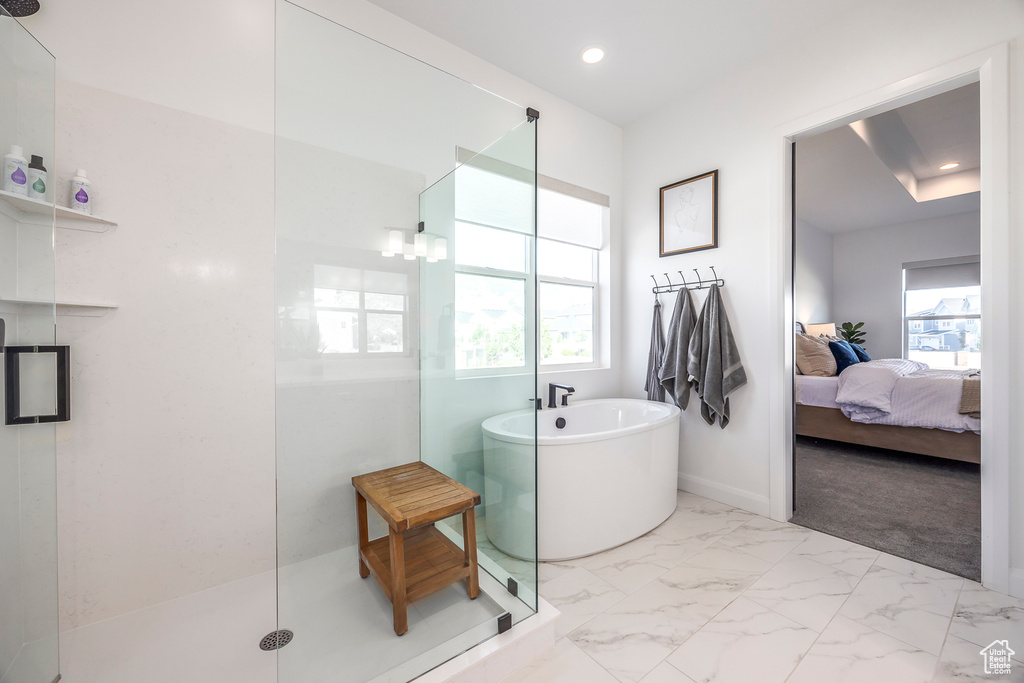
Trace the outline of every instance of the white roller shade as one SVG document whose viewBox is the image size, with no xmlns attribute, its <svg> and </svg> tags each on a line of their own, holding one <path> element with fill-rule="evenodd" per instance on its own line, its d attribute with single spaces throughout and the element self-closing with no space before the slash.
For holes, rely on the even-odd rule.
<svg viewBox="0 0 1024 683">
<path fill-rule="evenodd" d="M 598 204 L 548 189 L 540 188 L 538 192 L 538 235 L 542 237 L 598 249 L 602 247 L 606 208 Z"/>
<path fill-rule="evenodd" d="M 905 290 L 912 290 L 970 286 L 977 286 L 981 284 L 980 271 L 980 257 L 976 256 L 914 262 L 902 264 L 905 271 Z"/>
<path fill-rule="evenodd" d="M 456 177 L 456 219 L 531 234 L 533 171 L 482 154 L 478 155 L 460 148 L 457 159 L 463 164 Z M 602 248 L 608 220 L 609 196 L 537 173 L 537 234 L 541 237 L 598 249 Z"/>
</svg>

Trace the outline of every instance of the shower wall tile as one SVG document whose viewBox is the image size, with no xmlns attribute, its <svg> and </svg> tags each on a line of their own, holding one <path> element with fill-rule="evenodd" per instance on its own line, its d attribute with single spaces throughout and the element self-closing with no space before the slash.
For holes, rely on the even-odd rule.
<svg viewBox="0 0 1024 683">
<path fill-rule="evenodd" d="M 71 345 L 73 396 L 72 419 L 58 448 L 60 570 L 62 629 L 73 628 L 273 569 L 275 548 L 273 262 L 273 139 L 270 135 L 60 80 L 57 87 L 58 159 L 51 172 L 59 203 L 67 203 L 67 181 L 77 167 L 86 169 L 94 187 L 94 213 L 118 221 L 118 227 L 104 234 L 57 230 L 57 298 L 116 302 L 121 307 L 103 317 L 60 317 L 57 342 Z M 260 596 L 262 610 L 273 615 L 274 593 Z"/>
</svg>

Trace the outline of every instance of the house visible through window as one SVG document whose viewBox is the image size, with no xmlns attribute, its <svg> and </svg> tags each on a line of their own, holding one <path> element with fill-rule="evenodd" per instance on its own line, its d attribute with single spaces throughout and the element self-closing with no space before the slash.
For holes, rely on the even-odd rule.
<svg viewBox="0 0 1024 683">
<path fill-rule="evenodd" d="M 981 342 L 982 335 L 980 269 L 977 257 L 904 264 L 904 304 L 905 358 L 927 363 L 931 368 L 980 368 L 982 347 Z"/>
</svg>

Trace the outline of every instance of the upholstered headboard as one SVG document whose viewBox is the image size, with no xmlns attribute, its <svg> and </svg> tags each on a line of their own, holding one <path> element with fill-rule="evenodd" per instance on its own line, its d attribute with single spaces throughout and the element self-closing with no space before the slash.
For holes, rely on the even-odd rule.
<svg viewBox="0 0 1024 683">
<path fill-rule="evenodd" d="M 812 336 L 823 336 L 833 337 L 837 336 L 837 328 L 835 323 L 812 323 L 804 326 L 808 334 Z"/>
</svg>

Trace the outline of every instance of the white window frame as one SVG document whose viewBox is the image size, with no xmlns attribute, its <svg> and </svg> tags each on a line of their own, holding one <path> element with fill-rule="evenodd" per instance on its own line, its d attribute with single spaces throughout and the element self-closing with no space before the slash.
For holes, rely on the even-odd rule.
<svg viewBox="0 0 1024 683">
<path fill-rule="evenodd" d="M 498 269 L 461 265 L 453 258 L 455 274 L 462 273 L 525 280 L 534 278 L 535 288 L 533 292 L 536 316 L 525 316 L 526 334 L 532 335 L 535 342 L 527 351 L 526 365 L 501 368 L 456 369 L 456 379 L 498 375 L 507 375 L 528 371 L 532 364 L 538 374 L 603 368 L 601 339 L 606 332 L 602 326 L 601 310 L 605 293 L 601 286 L 599 265 L 609 246 L 607 234 L 609 218 L 609 198 L 605 195 L 546 176 L 537 174 L 537 187 L 578 198 L 604 207 L 604 238 L 600 248 L 538 235 L 539 224 L 534 226 L 534 235 L 523 234 L 526 238 L 526 256 L 527 272 L 523 273 Z M 540 364 L 540 286 L 541 282 L 591 287 L 593 292 L 593 316 L 592 329 L 593 346 L 592 363 Z M 594 281 L 586 281 L 559 277 L 555 275 L 534 275 L 537 270 L 537 239 L 560 242 L 593 250 L 593 269 Z M 503 231 L 507 228 L 461 219 L 456 216 L 454 221 Z M 460 164 L 475 157 L 475 153 L 459 148 L 458 153 Z M 526 287 L 526 298 L 530 296 L 530 288 Z"/>
<path fill-rule="evenodd" d="M 455 255 L 453 258 L 455 275 L 464 274 L 522 281 L 524 290 L 524 301 L 528 307 L 531 294 L 529 282 L 533 277 L 535 266 L 535 240 L 534 236 L 500 227 L 472 221 L 458 219 L 454 222 L 514 233 L 524 236 L 524 262 L 527 268 L 523 271 L 518 271 L 460 264 Z M 536 362 L 535 344 L 527 344 L 524 364 L 515 366 L 474 368 L 456 368 L 456 378 L 471 378 L 501 375 L 513 375 L 526 373 Z M 532 335 L 536 335 L 536 324 L 524 313 L 524 339 L 530 339 Z"/>
<path fill-rule="evenodd" d="M 981 320 L 981 314 L 968 314 L 928 316 L 915 316 L 907 315 L 906 304 L 906 297 L 907 293 L 906 284 L 906 269 L 904 269 L 903 300 L 903 335 L 902 333 L 903 344 L 902 355 L 903 359 L 909 359 L 910 348 L 909 347 L 910 327 L 909 323 L 913 321 L 934 321 Z M 950 332 L 956 328 L 954 327 L 949 330 Z"/>
<path fill-rule="evenodd" d="M 593 280 L 584 280 L 541 274 L 538 267 L 538 322 L 542 321 L 541 307 L 540 303 L 542 283 L 569 285 L 592 288 L 592 361 L 588 363 L 544 363 L 539 354 L 540 348 L 540 339 L 538 330 L 538 372 L 561 372 L 572 370 L 594 369 L 600 367 L 601 350 L 600 345 L 600 297 L 601 293 L 599 265 L 600 261 L 600 250 L 583 245 L 538 236 L 538 240 L 546 240 L 552 242 L 558 242 L 590 250 L 592 254 L 592 266 Z"/>
</svg>

